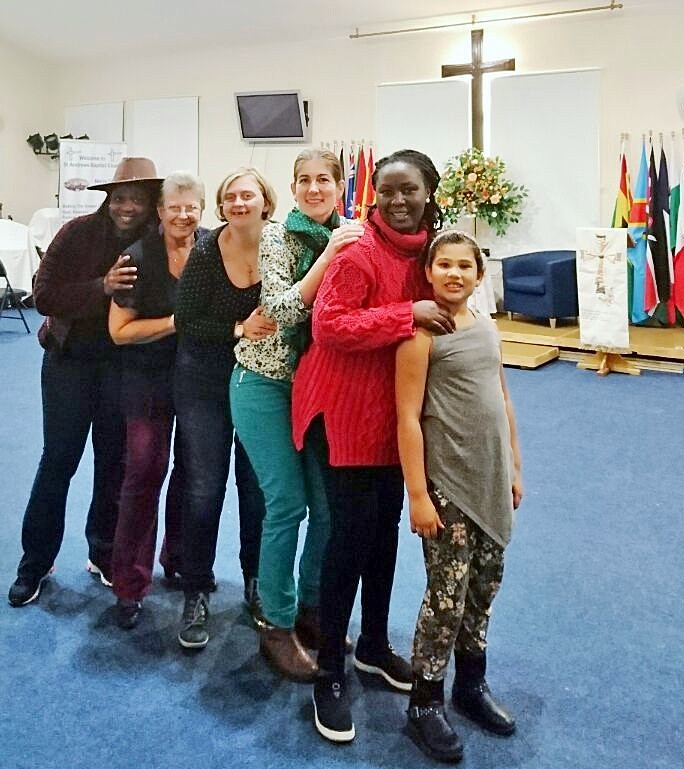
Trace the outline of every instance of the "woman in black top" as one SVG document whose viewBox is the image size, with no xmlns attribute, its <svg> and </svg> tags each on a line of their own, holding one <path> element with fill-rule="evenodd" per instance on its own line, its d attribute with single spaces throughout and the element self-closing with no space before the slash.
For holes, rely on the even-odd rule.
<svg viewBox="0 0 684 769">
<path fill-rule="evenodd" d="M 178 424 L 183 434 L 183 447 L 187 480 L 183 518 L 184 534 L 183 576 L 185 604 L 178 640 L 183 648 L 201 648 L 207 645 L 208 593 L 211 588 L 220 516 L 228 478 L 231 442 L 235 443 L 235 473 L 238 495 L 240 530 L 240 558 L 245 584 L 245 599 L 256 621 L 260 619 L 257 585 L 261 523 L 264 513 L 263 497 L 245 451 L 234 435 L 228 396 L 228 382 L 235 363 L 234 348 L 239 338 L 261 339 L 275 332 L 276 324 L 264 315 L 259 304 L 261 285 L 257 262 L 259 240 L 263 226 L 276 209 L 276 195 L 270 184 L 254 168 L 240 168 L 226 177 L 217 190 L 217 216 L 225 223 L 200 241 L 193 252 L 179 287 L 175 317 L 179 340 L 174 383 Z"/>
<path fill-rule="evenodd" d="M 113 550 L 113 588 L 117 598 L 117 621 L 122 628 L 129 629 L 137 624 L 144 596 L 150 589 L 156 542 L 159 496 L 168 468 L 174 417 L 172 386 L 176 347 L 176 339 L 173 313 L 177 284 L 195 240 L 204 204 L 204 187 L 198 177 L 180 171 L 164 179 L 158 210 L 161 228 L 130 247 L 125 254 L 138 277 L 130 289 L 115 292 L 110 310 L 109 329 L 114 342 L 123 346 L 122 402 L 126 421 L 126 465 Z M 182 512 L 184 473 L 180 447 L 180 433 L 177 429 L 174 441 L 174 464 L 167 491 L 165 511 L 165 538 L 160 559 L 167 575 L 182 570 Z"/>
</svg>

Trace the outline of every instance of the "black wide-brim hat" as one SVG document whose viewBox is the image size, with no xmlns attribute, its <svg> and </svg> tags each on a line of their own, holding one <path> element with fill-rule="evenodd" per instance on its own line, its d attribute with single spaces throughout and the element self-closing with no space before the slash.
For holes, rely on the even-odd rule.
<svg viewBox="0 0 684 769">
<path fill-rule="evenodd" d="M 108 192 L 117 186 L 122 184 L 143 183 L 160 185 L 163 179 L 158 176 L 155 164 L 152 160 L 144 157 L 123 157 L 116 168 L 113 179 L 109 182 L 89 186 L 87 189 L 92 190 L 99 190 Z"/>
</svg>

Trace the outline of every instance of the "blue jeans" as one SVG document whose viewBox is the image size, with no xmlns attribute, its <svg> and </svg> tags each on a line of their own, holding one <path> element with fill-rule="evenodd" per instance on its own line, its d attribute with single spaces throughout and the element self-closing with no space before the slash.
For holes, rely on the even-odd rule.
<svg viewBox="0 0 684 769">
<path fill-rule="evenodd" d="M 79 465 L 91 426 L 94 457 L 93 494 L 87 517 L 86 528 L 90 560 L 109 573 L 118 509 L 118 501 L 123 475 L 125 425 L 120 406 L 120 385 L 121 373 L 119 355 L 115 352 L 109 357 L 91 359 L 75 357 L 53 350 L 44 353 L 41 376 L 43 419 L 43 450 L 23 520 L 22 535 L 23 556 L 18 568 L 18 574 L 30 578 L 40 577 L 51 568 L 60 549 L 64 532 L 66 503 L 70 482 Z"/>
<path fill-rule="evenodd" d="M 174 378 L 177 427 L 182 435 L 181 446 L 185 469 L 185 489 L 183 513 L 183 583 L 185 592 L 208 591 L 212 582 L 220 520 L 229 472 L 231 444 L 235 445 L 235 477 L 237 486 L 240 536 L 240 561 L 245 581 L 258 576 L 262 518 L 265 512 L 264 500 L 255 474 L 243 446 L 234 434 L 228 394 L 228 374 L 222 379 L 222 365 L 213 372 L 191 352 L 179 347 Z"/>
<path fill-rule="evenodd" d="M 265 498 L 266 514 L 263 524 L 259 571 L 259 590 L 265 617 L 277 627 L 293 628 L 298 604 L 305 606 L 319 606 L 321 561 L 329 533 L 329 513 L 319 464 L 313 450 L 298 452 L 293 443 L 291 432 L 291 382 L 272 379 L 248 370 L 238 365 L 233 372 L 230 385 L 231 408 L 236 430 L 249 456 Z M 306 537 L 299 563 L 299 582 L 295 589 L 294 569 L 300 524 L 308 515 L 308 523 Z"/>
</svg>

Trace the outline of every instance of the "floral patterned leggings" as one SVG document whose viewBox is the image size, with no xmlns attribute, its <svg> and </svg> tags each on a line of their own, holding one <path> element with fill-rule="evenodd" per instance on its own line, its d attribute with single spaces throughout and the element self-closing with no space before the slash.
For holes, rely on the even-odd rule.
<svg viewBox="0 0 684 769">
<path fill-rule="evenodd" d="M 486 649 L 486 635 L 493 601 L 499 589 L 503 574 L 503 549 L 458 508 L 447 501 L 436 491 L 430 495 L 445 524 L 445 528 L 437 539 L 423 539 L 423 549 L 428 581 L 416 626 L 413 648 L 412 665 L 414 674 L 429 680 L 443 680 L 453 647 L 458 652 L 479 654 Z"/>
</svg>

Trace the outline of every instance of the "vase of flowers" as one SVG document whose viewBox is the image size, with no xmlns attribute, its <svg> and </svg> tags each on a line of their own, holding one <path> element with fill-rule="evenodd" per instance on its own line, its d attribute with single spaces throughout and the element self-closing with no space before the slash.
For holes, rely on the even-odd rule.
<svg viewBox="0 0 684 769">
<path fill-rule="evenodd" d="M 529 192 L 524 186 L 515 184 L 505 176 L 506 165 L 499 157 L 487 158 L 479 148 L 471 148 L 448 160 L 436 194 L 436 200 L 444 212 L 445 221 L 454 224 L 462 217 L 467 216 L 485 221 L 497 236 L 503 236 L 512 223 L 518 222 L 522 213 L 523 203 Z"/>
</svg>

